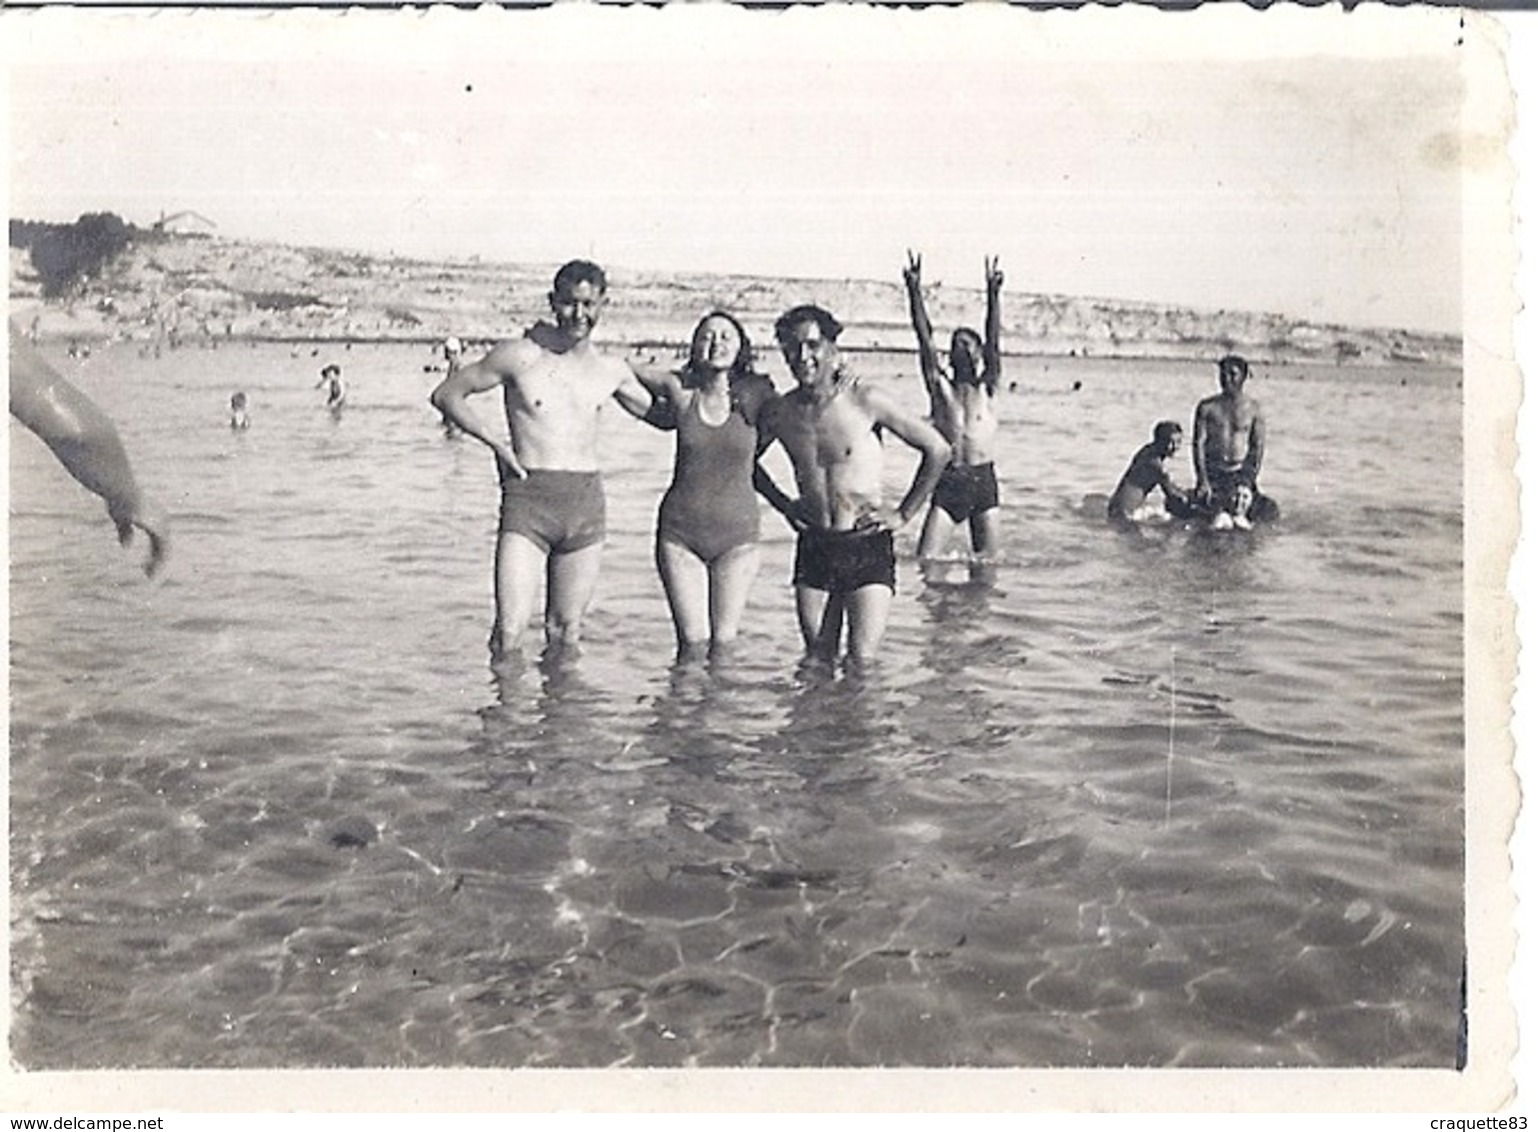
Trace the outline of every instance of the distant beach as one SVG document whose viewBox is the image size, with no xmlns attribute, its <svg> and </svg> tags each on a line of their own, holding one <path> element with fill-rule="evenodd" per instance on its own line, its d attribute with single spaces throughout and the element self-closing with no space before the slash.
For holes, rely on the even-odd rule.
<svg viewBox="0 0 1538 1132">
<path fill-rule="evenodd" d="M 11 249 L 11 319 L 41 342 L 142 341 L 174 347 L 237 340 L 272 342 L 432 343 L 450 334 L 489 340 L 518 331 L 543 310 L 554 264 L 510 264 L 457 260 L 433 261 L 232 240 L 201 234 L 170 233 L 133 243 L 70 301 L 44 301 L 26 250 Z M 1012 280 L 1003 297 L 1003 347 L 1006 355 L 1114 359 L 1208 359 L 1232 350 L 1271 363 L 1456 367 L 1461 362 L 1460 336 L 1306 322 L 1275 313 L 1196 310 L 1138 302 L 1032 293 L 1027 279 Z M 815 300 L 838 312 L 846 325 L 845 348 L 857 351 L 910 350 L 912 341 L 896 267 L 891 281 L 798 279 L 637 271 L 609 264 L 615 300 L 606 313 L 601 338 L 641 349 L 672 350 L 684 344 L 698 315 L 721 306 L 738 314 L 757 342 L 769 342 L 773 318 L 795 302 Z M 930 289 L 930 309 L 938 325 L 955 326 L 980 320 L 982 296 L 978 289 L 941 284 Z"/>
</svg>

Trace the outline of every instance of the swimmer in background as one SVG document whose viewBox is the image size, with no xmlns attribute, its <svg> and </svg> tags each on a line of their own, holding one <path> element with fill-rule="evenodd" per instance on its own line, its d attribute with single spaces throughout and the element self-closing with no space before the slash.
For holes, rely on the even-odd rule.
<svg viewBox="0 0 1538 1132">
<path fill-rule="evenodd" d="M 243 431 L 249 428 L 251 423 L 249 418 L 247 393 L 238 391 L 231 395 L 230 404 L 230 429 L 237 431 Z"/>
<path fill-rule="evenodd" d="M 1118 521 L 1133 521 L 1150 516 L 1147 498 L 1156 487 L 1162 491 L 1165 513 L 1174 518 L 1190 518 L 1195 512 L 1189 495 L 1172 482 L 1163 464 L 1178 451 L 1182 440 L 1182 428 L 1176 421 L 1162 420 L 1155 425 L 1151 442 L 1142 446 L 1133 457 L 1117 485 L 1108 503 L 1108 518 Z"/>
<path fill-rule="evenodd" d="M 753 348 L 746 332 L 736 317 L 719 310 L 707 314 L 692 332 L 689 359 L 681 369 L 658 372 L 631 359 L 630 367 L 658 400 L 645 419 L 656 427 L 677 430 L 674 475 L 658 510 L 655 558 L 676 632 L 679 660 L 687 660 L 706 648 L 713 659 L 724 655 L 738 636 L 749 593 L 760 566 L 759 507 L 754 486 L 755 462 L 761 450 L 757 428 L 762 408 L 776 396 L 772 380 L 755 370 Z"/>
<path fill-rule="evenodd" d="M 1000 347 L 1000 295 L 1004 279 L 996 257 L 985 259 L 986 316 L 984 337 L 967 327 L 956 328 L 950 340 L 948 374 L 936 347 L 922 292 L 921 257 L 910 251 L 903 275 L 912 323 L 917 337 L 920 367 L 930 402 L 930 421 L 951 447 L 951 458 L 938 483 L 920 535 L 917 555 L 922 559 L 938 558 L 958 524 L 968 523 L 972 553 L 985 561 L 996 555 L 999 546 L 998 487 L 994 463 L 998 420 L 994 402 L 1002 370 Z"/>
<path fill-rule="evenodd" d="M 809 657 L 827 661 L 836 659 L 847 619 L 848 658 L 859 665 L 874 659 L 885 631 L 896 584 L 894 535 L 922 509 L 950 459 L 951 447 L 933 426 L 904 411 L 883 391 L 865 385 L 843 368 L 836 341 L 843 327 L 831 313 L 813 304 L 787 310 L 775 324 L 775 334 L 797 387 L 767 403 L 760 412 L 759 427 L 764 443 L 780 442 L 791 462 L 800 498 L 789 498 L 760 466 L 754 481 L 759 491 L 798 533 L 793 579 L 799 624 Z M 910 487 L 895 509 L 882 500 L 884 453 L 881 430 L 889 431 L 921 454 Z"/>
<path fill-rule="evenodd" d="M 164 563 L 170 548 L 169 527 L 164 514 L 141 491 L 117 430 L 109 417 L 84 393 L 57 373 L 35 349 L 25 342 L 14 323 L 9 324 L 9 399 L 11 414 L 44 442 L 72 477 L 104 500 L 122 546 L 130 545 L 135 529 L 142 530 L 150 541 L 149 554 L 142 568 L 152 577 Z"/>
<path fill-rule="evenodd" d="M 1266 448 L 1266 423 L 1260 403 L 1244 391 L 1251 369 L 1244 358 L 1229 354 L 1218 361 L 1220 392 L 1199 402 L 1194 415 L 1192 453 L 1196 479 L 1194 495 L 1197 507 L 1215 520 L 1224 513 L 1251 521 L 1273 521 L 1281 515 L 1279 505 L 1259 491 L 1257 483 Z"/>
<path fill-rule="evenodd" d="M 338 365 L 333 363 L 325 365 L 320 372 L 320 379 L 316 384 L 315 388 L 327 387 L 326 407 L 335 413 L 340 411 L 346 400 L 346 389 L 342 379 L 342 371 Z"/>
</svg>

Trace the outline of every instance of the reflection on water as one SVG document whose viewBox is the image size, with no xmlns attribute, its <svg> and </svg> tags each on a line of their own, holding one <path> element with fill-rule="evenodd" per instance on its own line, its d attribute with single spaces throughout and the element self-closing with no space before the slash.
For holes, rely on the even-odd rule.
<svg viewBox="0 0 1538 1132">
<path fill-rule="evenodd" d="M 476 448 L 442 436 L 415 353 L 358 346 L 348 355 L 349 407 L 336 421 L 311 401 L 312 358 L 241 350 L 254 426 L 227 429 L 228 373 L 185 351 L 144 359 L 101 351 L 77 375 L 123 422 L 143 472 L 176 512 L 179 541 L 165 582 L 145 586 L 96 511 L 23 434 L 12 443 L 11 715 L 13 1051 L 26 1067 L 191 1066 L 1450 1065 L 1455 1055 L 1462 946 L 1461 502 L 1457 483 L 1424 482 L 1424 460 L 1457 467 L 1459 402 L 1451 375 L 1388 399 L 1333 371 L 1311 375 L 1306 408 L 1256 382 L 1273 418 L 1266 486 L 1287 508 L 1280 525 L 1246 534 L 1110 527 L 1085 495 L 1109 486 L 1152 420 L 1183 413 L 1211 384 L 1208 366 L 1130 373 L 1101 362 L 1071 402 L 1028 379 L 1001 399 L 1004 435 L 1024 438 L 1000 464 L 1006 546 L 996 565 L 903 560 L 884 656 L 865 670 L 802 664 L 789 586 L 792 536 L 766 516 L 764 562 L 735 655 L 676 664 L 649 533 L 671 463 L 668 441 L 621 419 L 606 423 L 611 535 L 581 654 L 486 670 L 496 478 Z M 865 360 L 871 379 L 916 396 L 905 361 Z"/>
</svg>

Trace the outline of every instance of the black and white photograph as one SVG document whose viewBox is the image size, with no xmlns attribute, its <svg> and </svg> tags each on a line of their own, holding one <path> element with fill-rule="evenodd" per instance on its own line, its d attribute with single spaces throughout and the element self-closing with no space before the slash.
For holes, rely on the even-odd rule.
<svg viewBox="0 0 1538 1132">
<path fill-rule="evenodd" d="M 392 1080 L 430 1091 L 462 1070 L 500 1070 L 476 1102 L 511 1108 L 788 1107 L 754 1090 L 771 1069 L 822 1107 L 1495 1109 L 1509 1098 L 1515 1037 L 1508 843 L 1518 806 L 1508 719 L 1517 657 L 1507 575 L 1516 534 L 1512 105 L 1498 23 L 1485 12 L 1425 7 L 1153 9 L 559 4 L 537 9 L 2 11 L 9 149 L 9 1107 L 83 1111 L 96 1096 L 156 1098 L 172 1070 L 343 1070 L 301 1107 L 388 1107 Z M 278 1083 L 230 1106 L 290 1108 Z M 996 1070 L 975 1086 L 925 1070 Z"/>
</svg>

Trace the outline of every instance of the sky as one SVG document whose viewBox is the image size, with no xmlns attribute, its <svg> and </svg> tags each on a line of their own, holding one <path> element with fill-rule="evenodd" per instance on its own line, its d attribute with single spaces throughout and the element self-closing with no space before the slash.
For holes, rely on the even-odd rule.
<svg viewBox="0 0 1538 1132">
<path fill-rule="evenodd" d="M 546 263 L 587 255 L 615 268 L 898 280 L 906 249 L 922 251 L 929 279 L 980 287 L 984 255 L 999 255 L 1011 289 L 1283 313 L 1315 321 L 1456 332 L 1461 322 L 1461 88 L 1456 13 L 1420 11 L 1381 23 L 1311 11 L 1298 22 L 1242 20 L 1206 37 L 1190 14 L 1107 12 L 1099 25 L 1004 11 L 795 13 L 585 9 L 579 13 L 456 12 L 312 23 L 217 12 L 54 27 L 22 24 L 9 49 L 10 216 L 57 221 L 109 209 L 140 225 L 185 209 L 213 219 L 220 235 L 410 255 Z"/>
</svg>

